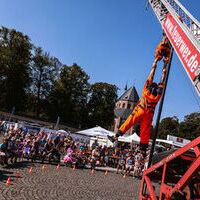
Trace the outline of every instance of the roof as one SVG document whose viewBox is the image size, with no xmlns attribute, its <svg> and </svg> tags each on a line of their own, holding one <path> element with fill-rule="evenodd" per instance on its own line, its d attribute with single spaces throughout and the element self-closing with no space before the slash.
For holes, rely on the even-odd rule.
<svg viewBox="0 0 200 200">
<path fill-rule="evenodd" d="M 137 103 L 139 101 L 139 97 L 135 87 L 133 86 L 131 87 L 126 91 L 125 92 L 125 93 L 121 95 L 121 96 L 118 100 L 118 101 L 121 100 L 125 101 L 129 101 Z"/>
<path fill-rule="evenodd" d="M 131 109 L 117 108 L 115 110 L 114 108 L 114 113 L 116 117 L 119 117 L 123 119 L 127 119 L 127 118 L 132 112 L 132 110 Z"/>
</svg>

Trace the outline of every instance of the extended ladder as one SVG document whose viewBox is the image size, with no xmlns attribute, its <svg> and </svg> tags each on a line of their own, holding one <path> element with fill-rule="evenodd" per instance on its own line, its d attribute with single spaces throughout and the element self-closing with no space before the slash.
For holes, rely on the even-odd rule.
<svg viewBox="0 0 200 200">
<path fill-rule="evenodd" d="M 178 0 L 148 0 L 148 2 L 151 6 L 159 21 L 161 25 L 168 37 L 170 41 L 172 46 L 176 52 L 186 71 L 199 96 L 200 96 L 200 24 L 181 4 Z"/>
</svg>

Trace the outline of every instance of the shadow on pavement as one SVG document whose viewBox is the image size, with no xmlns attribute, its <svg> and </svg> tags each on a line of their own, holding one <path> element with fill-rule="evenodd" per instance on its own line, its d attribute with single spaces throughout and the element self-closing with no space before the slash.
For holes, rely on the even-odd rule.
<svg viewBox="0 0 200 200">
<path fill-rule="evenodd" d="M 1 181 L 5 182 L 8 178 L 12 176 L 13 172 L 8 171 L 0 169 L 0 181 Z"/>
<path fill-rule="evenodd" d="M 30 166 L 34 166 L 34 164 L 27 161 L 20 161 L 22 162 L 18 162 L 14 164 L 10 164 L 4 167 L 0 167 L 0 182 L 6 182 L 9 177 L 11 177 L 11 178 L 16 176 L 16 172 L 13 172 L 9 170 L 15 169 L 18 170 L 30 167 Z"/>
<path fill-rule="evenodd" d="M 28 161 L 22 161 L 12 164 L 10 164 L 3 168 L 6 169 L 20 169 L 18 170 L 32 166 L 34 166 L 34 163 L 32 163 Z"/>
</svg>

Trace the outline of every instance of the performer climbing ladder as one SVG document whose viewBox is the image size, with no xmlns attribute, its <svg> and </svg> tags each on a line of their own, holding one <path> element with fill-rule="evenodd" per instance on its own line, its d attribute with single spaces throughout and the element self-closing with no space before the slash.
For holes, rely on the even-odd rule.
<svg viewBox="0 0 200 200">
<path fill-rule="evenodd" d="M 169 41 L 166 36 L 165 34 L 163 38 L 163 39 L 156 49 L 155 61 L 154 62 L 149 77 L 148 77 L 143 89 L 142 94 L 142 98 L 141 96 L 140 101 L 138 104 L 134 109 L 132 113 L 122 125 L 115 136 L 108 136 L 108 139 L 112 142 L 114 142 L 118 137 L 123 135 L 133 126 L 140 121 L 141 122 L 140 133 L 140 150 L 143 155 L 146 156 L 146 149 L 148 146 L 149 141 L 151 133 L 151 127 L 154 114 L 155 108 L 160 99 L 162 95 L 163 85 L 165 78 L 166 70 L 166 66 L 168 62 L 170 54 L 170 46 Z M 164 56 L 164 64 L 162 77 L 160 83 L 158 84 L 154 82 L 153 81 L 154 76 L 157 65 L 157 62 L 161 60 Z"/>
<path fill-rule="evenodd" d="M 152 67 L 155 67 L 156 66 L 158 61 L 160 61 L 164 56 L 165 58 L 163 60 L 163 62 L 167 64 L 169 61 L 170 54 L 171 50 L 170 43 L 165 33 L 163 33 L 163 38 L 159 45 L 157 46 L 155 56 L 155 60 Z"/>
</svg>

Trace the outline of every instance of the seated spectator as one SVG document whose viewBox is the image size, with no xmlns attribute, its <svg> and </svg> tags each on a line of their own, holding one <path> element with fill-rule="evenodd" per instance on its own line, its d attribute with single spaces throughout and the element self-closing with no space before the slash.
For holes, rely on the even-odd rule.
<svg viewBox="0 0 200 200">
<path fill-rule="evenodd" d="M 32 145 L 31 144 L 31 140 L 27 140 L 27 142 L 25 142 L 23 152 L 23 157 L 25 157 L 29 160 L 31 152 Z"/>
<path fill-rule="evenodd" d="M 15 138 L 10 134 L 8 137 L 7 144 L 7 154 L 8 158 L 10 158 L 11 163 L 15 163 L 17 159 L 16 150 Z"/>
<path fill-rule="evenodd" d="M 44 147 L 47 141 L 46 137 L 47 139 L 47 135 L 46 134 L 40 139 L 39 143 L 40 141 L 40 153 L 42 156 L 44 149 Z"/>
<path fill-rule="evenodd" d="M 58 133 L 53 137 L 53 141 L 55 148 L 57 146 L 60 141 L 60 133 Z"/>
<path fill-rule="evenodd" d="M 31 151 L 32 156 L 31 154 L 31 159 L 32 161 L 36 159 L 36 157 L 40 155 L 40 139 L 38 136 L 33 143 Z"/>
<path fill-rule="evenodd" d="M 75 155 L 75 147 L 74 142 L 71 142 L 70 146 L 67 150 L 67 154 L 66 155 L 64 158 L 64 163 L 68 164 L 66 165 L 69 166 L 67 165 L 73 166 L 71 165 L 75 164 L 76 160 Z"/>
<path fill-rule="evenodd" d="M 125 156 L 124 157 L 123 153 L 119 159 L 117 167 L 117 175 L 120 168 L 122 170 L 121 173 L 122 174 L 124 174 L 125 166 L 126 163 Z"/>
<path fill-rule="evenodd" d="M 101 165 L 104 165 L 105 161 L 105 152 L 107 148 L 104 144 L 104 146 L 105 147 L 101 148 L 100 153 L 100 159 Z"/>
<path fill-rule="evenodd" d="M 100 160 L 99 162 L 100 158 L 100 153 L 98 147 L 96 147 L 96 148 L 92 150 L 91 160 L 90 161 L 91 165 L 91 169 L 95 169 L 95 166 L 100 164 Z"/>
<path fill-rule="evenodd" d="M 44 131 L 40 131 L 38 135 L 42 138 L 44 138 L 45 135 L 46 137 L 46 133 Z"/>
<path fill-rule="evenodd" d="M 127 157 L 126 162 L 126 168 L 125 172 L 128 176 L 133 169 L 133 167 L 134 161 L 133 154 L 131 154 Z"/>
<path fill-rule="evenodd" d="M 18 139 L 16 141 L 16 148 L 17 146 L 16 153 L 18 159 L 19 157 L 19 161 L 21 161 L 23 156 L 23 146 L 24 146 L 22 141 L 24 140 L 20 139 L 22 140 Z"/>
<path fill-rule="evenodd" d="M 85 151 L 86 150 L 86 146 L 85 143 L 81 143 L 79 148 L 81 151 Z"/>
<path fill-rule="evenodd" d="M 5 139 L 3 139 L 3 143 L 1 144 L 0 145 L 0 164 L 5 165 L 9 164 L 8 163 L 8 159 L 6 158 L 8 158 L 6 154 L 7 152 L 7 140 Z"/>
<path fill-rule="evenodd" d="M 94 143 L 92 145 L 92 150 L 96 148 L 97 147 L 99 147 L 99 145 L 97 141 L 97 139 L 95 139 Z"/>
<path fill-rule="evenodd" d="M 108 165 L 110 160 L 109 155 L 109 149 L 107 147 L 105 151 L 104 161 L 106 165 L 107 167 Z"/>
<path fill-rule="evenodd" d="M 138 177 L 139 178 L 141 174 L 141 162 L 140 164 L 141 158 L 140 160 L 141 157 L 139 156 L 141 156 L 139 152 L 135 157 L 135 162 L 134 166 L 133 175 L 134 177 Z"/>
<path fill-rule="evenodd" d="M 42 156 L 42 163 L 43 163 L 46 157 L 50 160 L 48 161 L 51 162 L 53 149 L 54 149 L 54 145 L 52 139 L 47 140 L 49 141 L 44 145 L 44 148 Z"/>
</svg>

